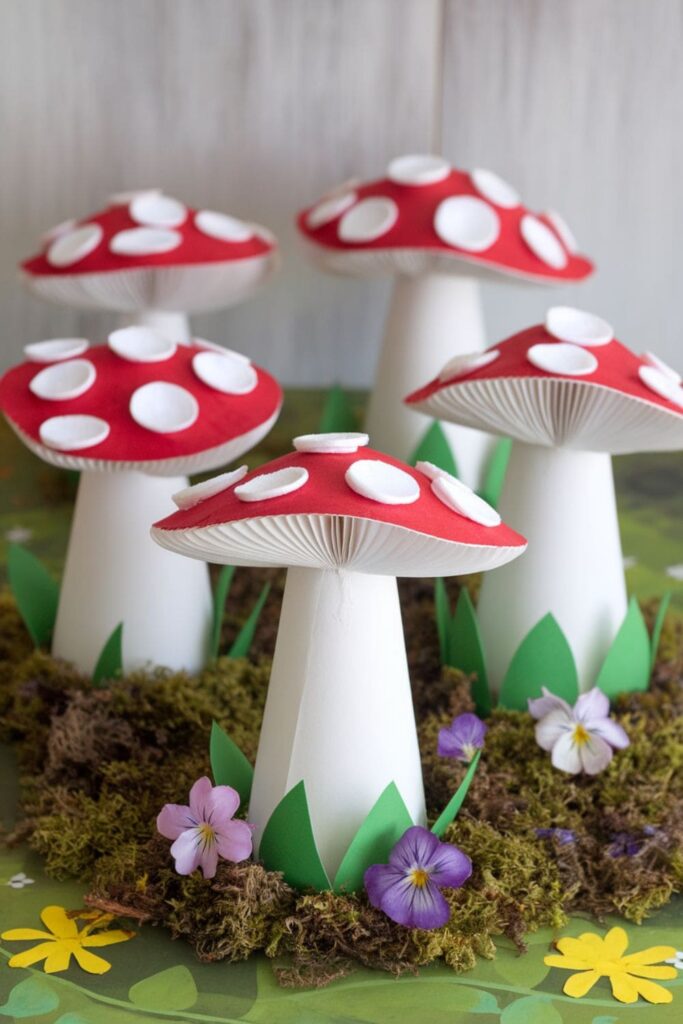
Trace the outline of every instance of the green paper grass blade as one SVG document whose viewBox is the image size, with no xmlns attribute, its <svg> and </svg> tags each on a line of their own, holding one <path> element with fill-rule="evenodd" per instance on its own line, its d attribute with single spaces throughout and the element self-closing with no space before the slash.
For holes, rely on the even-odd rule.
<svg viewBox="0 0 683 1024">
<path fill-rule="evenodd" d="M 486 470 L 481 492 L 481 496 L 494 507 L 498 505 L 504 482 L 513 442 L 508 438 L 501 438 L 496 443 Z"/>
<path fill-rule="evenodd" d="M 596 685 L 611 699 L 621 693 L 647 690 L 651 668 L 651 644 L 645 623 L 636 598 L 632 597 L 625 617 L 609 650 L 598 675 Z"/>
<path fill-rule="evenodd" d="M 333 432 L 354 432 L 358 430 L 357 419 L 348 397 L 340 386 L 335 385 L 328 392 L 319 425 L 318 431 L 322 433 Z"/>
<path fill-rule="evenodd" d="M 222 625 L 225 607 L 235 571 L 235 566 L 227 565 L 222 568 L 218 578 L 214 596 L 212 635 L 210 651 L 210 656 L 215 659 L 219 654 Z"/>
<path fill-rule="evenodd" d="M 457 476 L 457 469 L 456 462 L 440 422 L 436 419 L 426 431 L 409 461 L 413 465 L 420 461 L 428 461 L 451 474 Z"/>
<path fill-rule="evenodd" d="M 553 694 L 573 704 L 578 696 L 578 677 L 573 655 L 565 636 L 553 615 L 549 613 L 534 626 L 523 640 L 511 660 L 501 687 L 498 706 L 510 709 L 527 711 L 527 699 L 540 696 L 542 686 L 546 686 Z"/>
<path fill-rule="evenodd" d="M 490 714 L 492 707 L 492 699 L 487 674 L 484 652 L 475 610 L 468 591 L 464 586 L 459 596 L 451 626 L 448 663 L 468 674 L 475 674 L 476 678 L 472 684 L 471 691 L 478 715 L 485 716 Z"/>
<path fill-rule="evenodd" d="M 7 562 L 7 570 L 9 583 L 23 621 L 36 647 L 47 645 L 50 641 L 56 619 L 59 596 L 59 587 L 36 556 L 21 545 L 11 544 L 8 549 Z"/>
<path fill-rule="evenodd" d="M 651 642 L 651 652 L 650 671 L 654 668 L 659 647 L 662 630 L 671 599 L 671 592 L 669 591 L 663 595 L 657 613 L 653 627 Z"/>
<path fill-rule="evenodd" d="M 431 830 L 438 838 L 442 838 L 447 828 L 455 819 L 465 799 L 475 774 L 481 755 L 481 750 L 478 750 L 475 755 L 468 769 L 466 774 L 457 790 L 433 826 Z"/>
<path fill-rule="evenodd" d="M 450 664 L 449 659 L 451 624 L 451 614 L 445 584 L 443 578 L 437 577 L 434 581 L 434 596 L 435 618 L 439 644 L 440 660 L 442 665 Z"/>
<path fill-rule="evenodd" d="M 246 657 L 251 647 L 257 625 L 270 590 L 270 583 L 266 583 L 262 589 L 260 594 L 249 616 L 243 625 L 229 651 L 229 657 L 234 658 Z"/>
<path fill-rule="evenodd" d="M 389 854 L 406 830 L 414 824 L 395 783 L 391 782 L 382 793 L 371 809 L 352 841 L 344 856 L 334 879 L 333 887 L 335 891 L 355 892 L 361 889 L 364 883 L 364 872 L 370 865 L 387 862 Z"/>
<path fill-rule="evenodd" d="M 119 623 L 112 632 L 102 649 L 93 672 L 92 681 L 94 687 L 101 688 L 104 682 L 121 677 L 123 673 L 122 642 L 123 632 L 123 623 Z"/>
<path fill-rule="evenodd" d="M 212 724 L 210 739 L 210 763 L 215 785 L 228 785 L 237 791 L 240 797 L 240 802 L 242 807 L 248 806 L 253 778 L 253 770 L 252 766 L 244 754 L 215 720 Z"/>
<path fill-rule="evenodd" d="M 259 856 L 268 870 L 281 871 L 286 881 L 295 888 L 312 887 L 320 891 L 330 889 L 330 883 L 318 853 L 311 824 L 304 784 L 303 780 L 285 795 L 273 812 L 264 830 L 259 849 Z"/>
</svg>

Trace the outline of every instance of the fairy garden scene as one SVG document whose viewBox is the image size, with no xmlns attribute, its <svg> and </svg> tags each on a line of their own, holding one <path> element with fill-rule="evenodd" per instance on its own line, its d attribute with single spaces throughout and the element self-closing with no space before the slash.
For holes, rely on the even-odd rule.
<svg viewBox="0 0 683 1024">
<path fill-rule="evenodd" d="M 594 271 L 562 217 L 529 211 L 514 188 L 490 170 L 458 170 L 438 156 L 393 159 L 380 179 L 333 188 L 297 216 L 298 231 L 315 272 L 393 279 L 375 383 L 368 394 L 286 388 L 245 353 L 195 336 L 188 316 L 248 300 L 278 270 L 278 243 L 269 229 L 221 212 L 188 206 L 156 189 L 116 194 L 100 212 L 58 225 L 20 269 L 23 283 L 42 299 L 112 314 L 106 337 L 34 339 L 0 381 L 0 496 L 6 584 L 0 596 L 0 736 L 5 789 L 0 807 L 0 970 L 18 974 L 0 1016 L 74 1024 L 139 1020 L 294 1022 L 393 1021 L 419 1007 L 435 1022 L 481 1016 L 504 1024 L 676 1020 L 683 942 L 683 586 L 680 558 L 683 385 L 643 337 L 639 354 L 618 340 L 618 326 L 575 306 L 550 305 L 544 320 L 508 337 L 486 338 L 479 283 L 577 284 Z"/>
</svg>

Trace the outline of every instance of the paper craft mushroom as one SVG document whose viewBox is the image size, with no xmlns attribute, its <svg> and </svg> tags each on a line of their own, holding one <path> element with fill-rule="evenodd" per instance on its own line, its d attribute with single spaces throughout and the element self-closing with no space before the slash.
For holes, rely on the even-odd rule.
<svg viewBox="0 0 683 1024">
<path fill-rule="evenodd" d="M 123 665 L 127 671 L 148 662 L 193 671 L 200 669 L 206 658 L 212 611 L 207 567 L 174 558 L 150 541 L 149 526 L 167 508 L 171 495 L 179 490 L 178 502 L 188 502 L 186 474 L 215 469 L 243 455 L 267 433 L 277 418 L 283 396 L 277 381 L 238 353 L 206 349 L 197 345 L 177 346 L 151 328 L 129 327 L 112 332 L 107 345 L 91 346 L 83 339 L 53 339 L 26 346 L 27 361 L 7 372 L 0 382 L 0 406 L 11 426 L 30 450 L 52 465 L 81 472 L 53 640 L 53 653 L 75 663 L 83 672 L 91 672 L 111 632 L 123 621 Z M 247 473 L 244 466 L 224 478 L 232 481 Z"/>
<path fill-rule="evenodd" d="M 550 611 L 566 635 L 575 658 L 581 689 L 589 690 L 626 614 L 627 602 L 610 455 L 623 453 L 676 450 L 683 447 L 683 392 L 679 375 L 650 353 L 638 357 L 613 337 L 612 326 L 594 315 L 567 306 L 550 308 L 545 324 L 526 329 L 484 353 L 462 357 L 432 382 L 406 399 L 410 405 L 438 417 L 510 436 L 515 439 L 500 504 L 501 513 L 529 538 L 529 551 L 521 561 L 484 580 L 478 607 L 479 623 L 486 648 L 490 683 L 499 686 L 514 652 L 531 628 Z M 552 668 L 549 664 L 548 687 L 552 690 Z"/>
<path fill-rule="evenodd" d="M 491 171 L 478 169 L 468 173 L 454 168 L 439 156 L 408 155 L 391 161 L 384 177 L 367 183 L 343 186 L 300 214 L 297 223 L 315 262 L 325 270 L 358 276 L 393 275 L 394 287 L 366 423 L 367 430 L 379 448 L 403 459 L 410 459 L 430 423 L 403 404 L 403 398 L 419 382 L 432 378 L 452 356 L 484 349 L 486 343 L 480 305 L 479 278 L 508 279 L 543 284 L 577 282 L 592 273 L 592 264 L 577 252 L 576 240 L 558 213 L 534 214 L 523 206 L 517 191 Z M 462 480 L 477 488 L 481 483 L 481 472 L 490 446 L 487 437 L 458 425 L 446 429 Z"/>
<path fill-rule="evenodd" d="M 90 216 L 58 225 L 44 236 L 41 252 L 21 264 L 23 281 L 40 297 L 80 308 L 113 310 L 125 314 L 124 323 L 146 324 L 162 330 L 172 341 L 186 343 L 191 339 L 186 313 L 231 306 L 251 296 L 278 267 L 277 239 L 265 228 L 213 210 L 194 210 L 157 189 L 116 194 L 105 209 Z"/>
<path fill-rule="evenodd" d="M 291 789 L 304 779 L 314 833 L 323 865 L 332 877 L 348 844 L 385 787 L 394 781 L 415 823 L 425 821 L 424 796 L 399 604 L 395 577 L 460 574 L 498 567 L 524 551 L 524 539 L 501 523 L 499 514 L 458 481 L 432 481 L 428 464 L 423 473 L 366 447 L 369 438 L 362 434 L 320 434 L 294 438 L 295 451 L 249 474 L 240 482 L 158 522 L 151 533 L 160 545 L 191 557 L 238 565 L 287 567 L 288 572 L 249 810 L 258 841 L 273 810 Z"/>
</svg>

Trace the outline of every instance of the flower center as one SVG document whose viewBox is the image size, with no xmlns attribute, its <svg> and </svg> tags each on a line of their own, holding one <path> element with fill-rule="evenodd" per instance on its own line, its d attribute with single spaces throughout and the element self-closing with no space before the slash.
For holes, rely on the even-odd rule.
<svg viewBox="0 0 683 1024">
<path fill-rule="evenodd" d="M 419 867 L 412 870 L 410 874 L 410 880 L 413 885 L 419 888 L 425 887 L 429 879 L 429 875 L 427 871 Z"/>
<path fill-rule="evenodd" d="M 589 742 L 590 735 L 583 725 L 579 723 L 575 727 L 573 731 L 573 740 L 576 746 L 582 746 Z"/>
<path fill-rule="evenodd" d="M 468 762 L 472 761 L 476 753 L 476 749 L 473 744 L 465 743 L 462 748 L 464 757 Z"/>
<path fill-rule="evenodd" d="M 197 826 L 197 839 L 205 848 L 211 845 L 215 840 L 215 833 L 212 827 L 208 823 L 204 822 Z"/>
</svg>

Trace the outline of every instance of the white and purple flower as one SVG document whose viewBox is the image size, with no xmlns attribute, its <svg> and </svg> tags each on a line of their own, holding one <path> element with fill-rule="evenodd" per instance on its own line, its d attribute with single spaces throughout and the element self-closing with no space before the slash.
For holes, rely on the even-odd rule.
<svg viewBox="0 0 683 1024">
<path fill-rule="evenodd" d="M 189 798 L 189 805 L 166 804 L 157 817 L 157 828 L 161 835 L 174 841 L 170 851 L 175 861 L 176 871 L 182 875 L 189 875 L 200 866 L 205 878 L 215 877 L 219 857 L 234 863 L 244 860 L 252 853 L 252 830 L 248 823 L 232 818 L 239 807 L 240 799 L 238 793 L 230 786 L 213 786 L 209 777 L 201 777 L 192 787 Z"/>
<path fill-rule="evenodd" d="M 27 886 L 34 884 L 34 880 L 26 875 L 25 872 L 20 872 L 13 875 L 6 883 L 6 885 L 14 889 L 22 889 Z"/>
<path fill-rule="evenodd" d="M 543 688 L 543 697 L 528 700 L 530 714 L 537 720 L 535 732 L 537 743 L 545 750 L 551 752 L 551 760 L 554 767 L 571 774 L 585 773 L 589 775 L 597 774 L 606 768 L 613 756 L 614 749 L 623 749 L 629 746 L 629 739 L 623 728 L 609 717 L 609 699 L 600 689 L 594 688 L 579 697 L 573 708 L 565 701 Z"/>
<path fill-rule="evenodd" d="M 472 761 L 477 751 L 483 747 L 486 733 L 488 728 L 478 716 L 472 713 L 464 713 L 454 718 L 450 726 L 440 729 L 438 736 L 438 744 L 437 748 L 439 756 L 450 757 L 468 763 Z"/>
<path fill-rule="evenodd" d="M 461 887 L 470 876 L 472 869 L 471 859 L 454 845 L 441 842 L 430 830 L 415 825 L 407 830 L 391 851 L 388 864 L 373 865 L 366 870 L 364 877 L 365 888 L 371 905 L 383 911 L 392 921 L 410 928 L 433 929 L 444 925 L 450 917 L 450 908 L 440 889 Z"/>
</svg>

